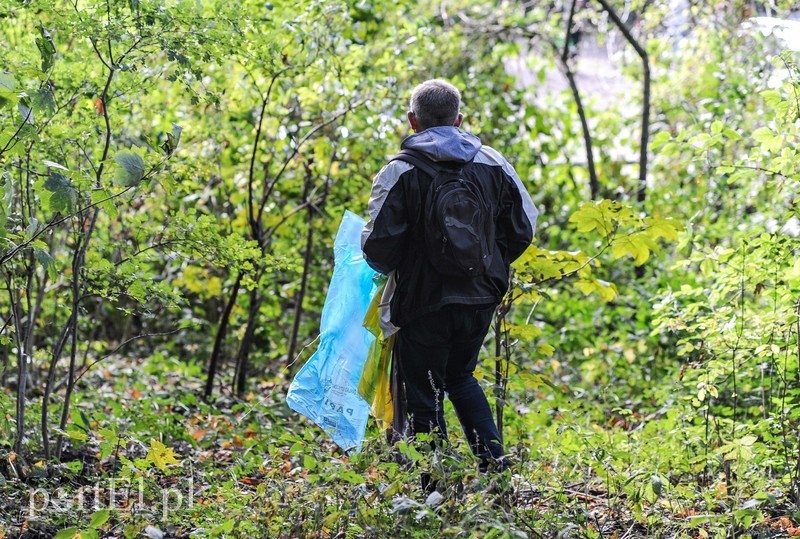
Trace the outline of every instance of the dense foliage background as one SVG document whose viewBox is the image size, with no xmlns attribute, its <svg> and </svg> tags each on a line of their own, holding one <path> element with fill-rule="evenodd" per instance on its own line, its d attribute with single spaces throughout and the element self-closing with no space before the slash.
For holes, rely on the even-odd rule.
<svg viewBox="0 0 800 539">
<path fill-rule="evenodd" d="M 0 413 L 0 537 L 559 537 L 769 537 L 800 535 L 800 211 L 799 206 L 800 72 L 795 54 L 761 16 L 793 17 L 790 1 L 583 1 L 414 3 L 405 1 L 207 2 L 149 0 L 70 2 L 0 0 Z M 409 132 L 403 120 L 411 87 L 432 76 L 446 78 L 463 89 L 465 128 L 510 158 L 543 214 L 535 243 L 515 266 L 514 280 L 487 344 L 482 379 L 497 408 L 515 476 L 482 477 L 459 436 L 449 451 L 434 456 L 403 443 L 399 449 L 415 466 L 398 465 L 374 427 L 363 453 L 347 456 L 282 403 L 291 375 L 313 351 L 332 263 L 332 242 L 344 208 L 364 215 L 372 178 Z M 447 480 L 444 498 L 426 497 L 419 489 L 421 470 Z M 618 73 L 611 88 L 593 83 L 604 66 Z M 137 488 L 114 494 L 113 480 Z"/>
</svg>

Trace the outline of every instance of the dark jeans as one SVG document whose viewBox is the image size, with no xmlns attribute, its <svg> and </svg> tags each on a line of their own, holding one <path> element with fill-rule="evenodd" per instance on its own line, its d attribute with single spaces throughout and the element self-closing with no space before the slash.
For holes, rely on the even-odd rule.
<svg viewBox="0 0 800 539">
<path fill-rule="evenodd" d="M 439 310 L 425 315 L 406 325 L 398 332 L 394 350 L 400 404 L 405 403 L 407 415 L 400 419 L 411 419 L 409 424 L 396 423 L 396 428 L 400 427 L 412 434 L 433 432 L 437 429 L 442 437 L 447 437 L 443 408 L 443 399 L 446 394 L 453 404 L 473 453 L 481 460 L 481 469 L 485 470 L 494 461 L 501 469 L 506 467 L 501 439 L 485 394 L 473 375 L 481 348 L 493 318 L 495 306 L 449 305 Z"/>
</svg>

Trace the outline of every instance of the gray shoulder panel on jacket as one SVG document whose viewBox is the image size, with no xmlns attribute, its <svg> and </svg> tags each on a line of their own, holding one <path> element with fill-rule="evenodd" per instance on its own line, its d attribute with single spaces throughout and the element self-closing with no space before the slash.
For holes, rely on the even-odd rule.
<svg viewBox="0 0 800 539">
<path fill-rule="evenodd" d="M 533 230 L 535 233 L 537 220 L 539 213 L 531 198 L 529 193 L 514 169 L 510 164 L 501 154 L 491 147 L 483 145 L 473 161 L 477 163 L 501 167 L 504 173 L 511 178 L 520 195 L 524 211 L 530 222 Z"/>
<path fill-rule="evenodd" d="M 373 181 L 370 199 L 368 205 L 368 209 L 369 219 L 362 232 L 361 239 L 361 244 L 362 248 L 373 229 L 374 223 L 384 204 L 390 192 L 398 182 L 401 175 L 412 168 L 414 166 L 404 161 L 397 161 L 392 161 L 383 167 L 378 173 Z"/>
</svg>

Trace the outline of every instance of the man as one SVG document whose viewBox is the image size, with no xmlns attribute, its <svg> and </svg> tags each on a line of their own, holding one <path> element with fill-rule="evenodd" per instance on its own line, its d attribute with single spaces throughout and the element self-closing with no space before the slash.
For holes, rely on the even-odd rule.
<svg viewBox="0 0 800 539">
<path fill-rule="evenodd" d="M 375 176 L 369 205 L 369 221 L 362 232 L 362 248 L 366 261 L 378 272 L 391 275 L 382 302 L 385 334 L 398 327 L 394 353 L 399 394 L 393 397 L 406 407 L 404 430 L 413 434 L 438 431 L 441 436 L 447 438 L 442 402 L 445 394 L 451 400 L 473 451 L 480 460 L 482 472 L 491 466 L 501 469 L 507 467 L 501 439 L 485 394 L 473 375 L 481 348 L 490 326 L 495 309 L 507 291 L 510 264 L 523 253 L 532 240 L 538 212 L 513 168 L 497 151 L 481 144 L 479 138 L 459 129 L 464 116 L 459 112 L 460 92 L 449 83 L 437 79 L 424 82 L 412 91 L 408 122 L 415 133 L 404 140 L 400 148 L 419 152 L 442 168 L 459 167 L 461 176 L 479 189 L 493 223 L 494 239 L 486 269 L 481 274 L 461 276 L 441 273 L 426 249 L 426 203 L 430 205 L 429 187 L 434 180 L 430 172 L 403 160 L 392 160 Z"/>
</svg>

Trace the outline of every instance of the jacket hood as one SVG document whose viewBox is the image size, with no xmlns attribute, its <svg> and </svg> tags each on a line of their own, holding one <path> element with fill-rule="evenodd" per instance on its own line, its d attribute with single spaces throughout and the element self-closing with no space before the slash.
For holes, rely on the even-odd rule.
<svg viewBox="0 0 800 539">
<path fill-rule="evenodd" d="M 414 134 L 406 138 L 401 145 L 401 149 L 412 149 L 425 154 L 435 161 L 443 161 L 468 162 L 473 159 L 481 148 L 482 144 L 479 138 L 454 126 L 440 126 L 427 129 L 419 133 Z"/>
</svg>

